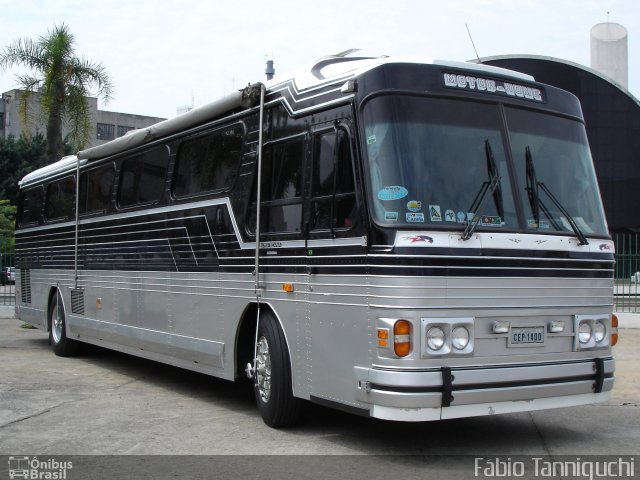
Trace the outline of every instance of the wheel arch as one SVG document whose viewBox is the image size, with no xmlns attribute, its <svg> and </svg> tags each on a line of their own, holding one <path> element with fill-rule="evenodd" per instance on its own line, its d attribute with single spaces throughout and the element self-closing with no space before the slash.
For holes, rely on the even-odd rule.
<svg viewBox="0 0 640 480">
<path fill-rule="evenodd" d="M 258 302 L 252 302 L 247 305 L 242 314 L 236 331 L 235 344 L 235 378 L 242 376 L 247 362 L 253 362 Z M 283 326 L 283 322 L 273 306 L 268 302 L 259 302 L 261 313 L 267 311 L 273 315 L 278 326 L 283 333 L 286 347 L 290 362 L 292 357 L 291 347 L 287 333 Z M 294 365 L 291 365 L 292 370 Z"/>
</svg>

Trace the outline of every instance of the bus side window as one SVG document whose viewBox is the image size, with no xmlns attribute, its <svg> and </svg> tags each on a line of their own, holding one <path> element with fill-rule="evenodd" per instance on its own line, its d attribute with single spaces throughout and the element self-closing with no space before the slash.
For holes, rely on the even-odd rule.
<svg viewBox="0 0 640 480">
<path fill-rule="evenodd" d="M 302 167 L 305 151 L 305 137 L 302 136 L 265 147 L 263 156 L 261 197 L 262 202 L 261 219 L 261 231 L 269 233 L 301 233 L 302 209 Z M 255 208 L 256 190 L 254 186 L 249 215 L 249 228 L 251 232 L 255 232 Z"/>
<path fill-rule="evenodd" d="M 139 155 L 126 159 L 121 168 L 118 200 L 119 206 L 124 207 L 146 203 L 151 203 L 159 201 L 164 191 L 169 156 L 167 147 L 162 145 Z"/>
<path fill-rule="evenodd" d="M 180 197 L 229 189 L 234 183 L 238 173 L 240 162 L 243 139 L 243 127 L 238 125 L 204 135 L 203 136 L 188 140 L 181 144 L 178 150 L 176 167 L 173 182 L 173 192 L 176 197 Z"/>
<path fill-rule="evenodd" d="M 109 207 L 114 187 L 115 173 L 115 166 L 111 163 L 89 171 L 85 172 L 81 175 L 80 190 L 80 214 L 106 211 Z"/>
<path fill-rule="evenodd" d="M 347 229 L 354 225 L 356 205 L 351 151 L 348 136 L 344 129 L 318 134 L 314 139 L 314 149 L 312 173 L 312 192 L 310 223 L 311 230 L 322 230 Z"/>
<path fill-rule="evenodd" d="M 45 216 L 47 221 L 59 220 L 72 218 L 74 214 L 76 189 L 75 176 L 70 176 L 50 183 L 47 187 L 47 192 L 45 208 Z"/>
<path fill-rule="evenodd" d="M 20 212 L 18 216 L 19 220 L 19 225 L 24 226 L 39 223 L 42 214 L 44 199 L 44 191 L 42 186 L 37 187 L 22 191 L 20 195 Z"/>
</svg>

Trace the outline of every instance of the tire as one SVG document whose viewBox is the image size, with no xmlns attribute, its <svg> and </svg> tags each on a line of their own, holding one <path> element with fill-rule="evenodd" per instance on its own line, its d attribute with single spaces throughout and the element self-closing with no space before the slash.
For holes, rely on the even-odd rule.
<svg viewBox="0 0 640 480">
<path fill-rule="evenodd" d="M 57 356 L 66 357 L 73 356 L 78 354 L 80 343 L 67 337 L 66 332 L 66 316 L 64 310 L 64 306 L 60 299 L 60 293 L 57 291 L 50 301 L 48 316 L 49 328 L 49 340 L 54 352 Z"/>
<path fill-rule="evenodd" d="M 292 382 L 290 362 L 285 337 L 272 313 L 261 313 L 258 334 L 256 369 L 254 377 L 254 391 L 256 403 L 264 422 L 269 426 L 275 428 L 281 428 L 291 426 L 298 420 L 301 408 L 301 400 L 294 397 L 292 391 Z"/>
</svg>

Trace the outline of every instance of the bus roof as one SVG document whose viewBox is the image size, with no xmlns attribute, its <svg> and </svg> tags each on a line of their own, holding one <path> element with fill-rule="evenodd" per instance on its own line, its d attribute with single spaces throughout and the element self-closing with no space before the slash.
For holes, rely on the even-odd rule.
<svg viewBox="0 0 640 480">
<path fill-rule="evenodd" d="M 267 91 L 281 84 L 293 81 L 299 90 L 306 90 L 349 79 L 358 77 L 371 70 L 386 64 L 410 64 L 433 65 L 453 68 L 487 74 L 491 74 L 531 82 L 535 81 L 534 76 L 502 68 L 475 63 L 440 60 L 416 56 L 378 57 L 343 57 L 334 55 L 321 58 L 313 64 L 288 75 L 283 75 L 278 79 L 266 83 Z"/>
</svg>

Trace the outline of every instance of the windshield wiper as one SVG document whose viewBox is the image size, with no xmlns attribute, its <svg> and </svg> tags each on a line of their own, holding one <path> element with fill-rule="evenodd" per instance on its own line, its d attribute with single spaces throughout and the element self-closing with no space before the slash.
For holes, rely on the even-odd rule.
<svg viewBox="0 0 640 480">
<path fill-rule="evenodd" d="M 589 244 L 585 236 L 578 226 L 574 219 L 544 183 L 537 181 L 531 151 L 528 145 L 525 150 L 526 168 L 526 188 L 534 220 L 539 228 L 540 222 L 540 209 L 545 214 L 556 230 L 562 230 L 561 226 L 556 222 L 551 213 L 542 201 L 539 195 L 539 188 L 543 190 L 554 204 L 566 218 L 579 241 L 580 246 Z"/>
<path fill-rule="evenodd" d="M 487 163 L 487 169 L 489 180 L 483 183 L 471 206 L 468 211 L 473 213 L 473 217 L 471 221 L 467 223 L 467 226 L 461 236 L 461 240 L 468 240 L 472 235 L 480 220 L 480 216 L 478 214 L 481 210 L 489 197 L 488 194 L 492 194 L 498 215 L 502 220 L 504 217 L 503 199 L 500 184 L 500 177 L 489 140 L 485 140 L 485 152 Z"/>
</svg>

